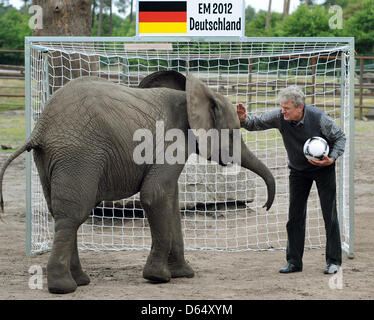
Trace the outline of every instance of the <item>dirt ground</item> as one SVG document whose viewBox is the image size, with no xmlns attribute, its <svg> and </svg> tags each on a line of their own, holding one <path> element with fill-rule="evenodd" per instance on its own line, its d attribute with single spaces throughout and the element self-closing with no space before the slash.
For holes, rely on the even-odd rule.
<svg viewBox="0 0 374 320">
<path fill-rule="evenodd" d="M 80 253 L 82 264 L 92 280 L 90 285 L 78 288 L 74 293 L 66 295 L 52 295 L 48 293 L 45 271 L 49 253 L 32 256 L 25 256 L 25 158 L 24 154 L 12 163 L 6 172 L 3 184 L 5 205 L 5 216 L 6 224 L 0 222 L 0 299 L 39 299 L 75 300 L 84 299 L 164 300 L 247 299 L 251 300 L 286 299 L 306 300 L 313 299 L 374 299 L 374 256 L 373 252 L 374 232 L 374 217 L 372 205 L 374 193 L 374 178 L 371 170 L 374 166 L 374 122 L 356 121 L 356 129 L 365 127 L 365 130 L 356 130 L 355 143 L 355 259 L 348 259 L 344 253 L 342 272 L 339 279 L 341 283 L 330 275 L 324 275 L 325 260 L 324 249 L 311 249 L 305 251 L 303 272 L 285 275 L 277 272 L 285 263 L 285 252 L 281 250 L 260 252 L 233 252 L 187 251 L 186 256 L 196 273 L 193 279 L 175 279 L 165 284 L 151 284 L 142 278 L 142 269 L 149 251 L 96 252 L 86 251 Z M 30 277 L 29 268 L 36 265 L 43 267 L 43 289 L 30 290 L 29 283 Z M 8 155 L 0 152 L 0 165 Z"/>
</svg>

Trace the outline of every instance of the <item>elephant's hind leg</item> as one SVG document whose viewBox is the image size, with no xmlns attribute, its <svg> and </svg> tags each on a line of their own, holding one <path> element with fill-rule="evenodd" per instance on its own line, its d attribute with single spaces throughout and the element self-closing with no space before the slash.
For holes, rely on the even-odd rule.
<svg viewBox="0 0 374 320">
<path fill-rule="evenodd" d="M 96 194 L 91 190 L 95 190 L 97 185 L 86 176 L 85 180 L 82 175 L 70 173 L 68 174 L 60 174 L 52 179 L 51 188 L 51 195 L 53 215 L 55 220 L 55 232 L 52 250 L 47 266 L 47 274 L 48 288 L 51 293 L 69 293 L 75 291 L 78 285 L 89 284 L 89 278 L 82 270 L 78 255 L 77 246 L 77 231 L 79 227 L 87 218 L 91 210 L 95 203 Z"/>
<path fill-rule="evenodd" d="M 71 219 L 64 217 L 59 217 L 55 215 L 55 232 L 52 250 L 47 266 L 47 274 L 48 288 L 50 293 L 64 294 L 76 291 L 77 285 L 70 271 L 70 264 L 74 243 L 75 235 L 78 228 L 77 223 Z"/>
<path fill-rule="evenodd" d="M 90 279 L 88 275 L 82 270 L 82 267 L 79 259 L 77 243 L 77 236 L 75 233 L 75 239 L 73 247 L 73 250 L 70 263 L 70 268 L 71 274 L 73 278 L 78 286 L 88 285 L 90 283 Z"/>
</svg>

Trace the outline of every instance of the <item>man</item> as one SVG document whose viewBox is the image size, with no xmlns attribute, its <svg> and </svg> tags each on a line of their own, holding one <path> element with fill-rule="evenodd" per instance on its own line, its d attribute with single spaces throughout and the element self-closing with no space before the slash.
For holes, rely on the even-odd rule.
<svg viewBox="0 0 374 320">
<path fill-rule="evenodd" d="M 289 178 L 289 213 L 287 225 L 287 233 L 288 237 L 286 253 L 287 264 L 278 272 L 287 273 L 302 271 L 302 259 L 304 250 L 307 201 L 313 181 L 316 182 L 326 230 L 326 259 L 327 265 L 324 270 L 325 274 L 337 273 L 342 262 L 340 233 L 336 205 L 336 187 L 335 164 L 336 159 L 343 154 L 345 146 L 345 135 L 328 114 L 313 106 L 305 104 L 305 95 L 298 86 L 291 86 L 280 91 L 278 98 L 281 107 L 262 114 L 259 116 L 248 114 L 243 104 L 239 103 L 237 107 L 237 113 L 242 127 L 250 131 L 277 128 L 281 133 L 288 156 L 290 173 Z M 314 136 L 323 137 L 329 144 L 330 150 L 329 155 L 325 154 L 322 160 L 307 160 L 303 152 L 303 146 L 306 140 Z"/>
</svg>

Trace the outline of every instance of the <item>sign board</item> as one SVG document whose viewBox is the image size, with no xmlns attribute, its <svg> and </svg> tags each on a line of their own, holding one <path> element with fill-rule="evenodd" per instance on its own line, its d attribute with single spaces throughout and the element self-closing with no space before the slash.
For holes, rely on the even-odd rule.
<svg viewBox="0 0 374 320">
<path fill-rule="evenodd" d="M 165 0 L 161 1 L 145 0 L 137 0 L 137 35 L 140 36 L 236 36 L 240 37 L 244 35 L 245 22 L 244 17 L 245 7 L 244 0 L 195 0 L 175 1 Z"/>
</svg>

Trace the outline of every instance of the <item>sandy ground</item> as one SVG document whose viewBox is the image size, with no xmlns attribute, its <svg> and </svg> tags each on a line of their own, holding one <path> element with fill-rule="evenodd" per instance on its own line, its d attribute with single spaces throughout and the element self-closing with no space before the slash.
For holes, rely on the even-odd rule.
<svg viewBox="0 0 374 320">
<path fill-rule="evenodd" d="M 278 273 L 279 268 L 285 264 L 285 252 L 281 250 L 261 252 L 233 252 L 187 251 L 185 255 L 197 274 L 191 279 L 175 279 L 165 284 L 151 284 L 142 278 L 142 269 L 149 251 L 95 252 L 85 251 L 80 253 L 82 264 L 92 280 L 90 285 L 78 288 L 74 293 L 66 295 L 52 295 L 48 293 L 45 271 L 49 253 L 32 256 L 25 256 L 25 164 L 24 155 L 13 162 L 6 172 L 3 186 L 4 192 L 6 224 L 0 223 L 0 299 L 119 299 L 130 300 L 147 299 L 174 300 L 185 299 L 194 300 L 217 299 L 295 299 L 299 300 L 312 299 L 374 299 L 374 257 L 373 253 L 374 227 L 374 216 L 372 207 L 374 178 L 371 170 L 374 166 L 374 122 L 364 122 L 356 121 L 356 127 L 365 126 L 370 128 L 363 133 L 357 132 L 355 139 L 356 145 L 355 166 L 355 259 L 348 259 L 344 254 L 342 271 L 338 279 L 322 273 L 325 263 L 324 249 L 311 249 L 305 251 L 303 272 L 285 275 Z M 30 277 L 29 268 L 34 265 L 43 267 L 43 289 L 30 290 L 29 283 Z M 6 160 L 7 154 L 0 153 L 0 165 Z"/>
</svg>

